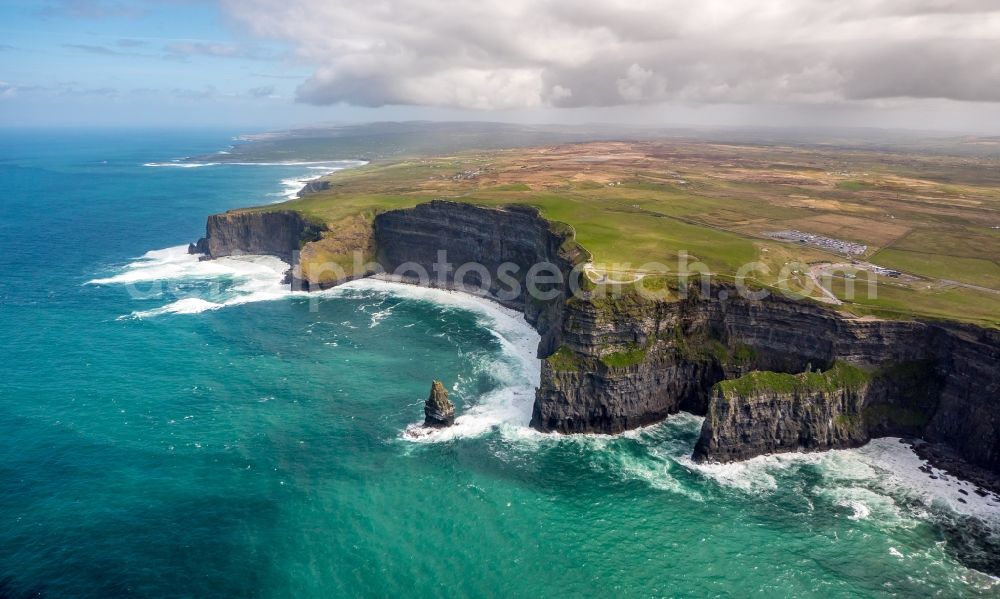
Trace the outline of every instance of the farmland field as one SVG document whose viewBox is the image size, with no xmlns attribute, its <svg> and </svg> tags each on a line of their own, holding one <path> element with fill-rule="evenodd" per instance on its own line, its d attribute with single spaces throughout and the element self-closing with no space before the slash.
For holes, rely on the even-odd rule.
<svg viewBox="0 0 1000 599">
<path fill-rule="evenodd" d="M 731 277 L 741 266 L 756 261 L 766 266 L 754 271 L 753 281 L 766 287 L 787 284 L 797 290 L 808 289 L 807 273 L 810 266 L 858 260 L 857 276 L 877 278 L 876 294 L 846 297 L 843 283 L 827 283 L 842 302 L 838 308 L 855 313 L 962 319 L 996 326 L 1000 317 L 1000 170 L 992 158 L 848 150 L 665 141 L 577 143 L 528 148 L 459 152 L 449 156 L 396 158 L 330 176 L 331 189 L 261 209 L 295 209 L 330 225 L 372 218 L 379 211 L 410 206 L 436 198 L 486 205 L 528 204 L 538 207 L 547 218 L 574 226 L 578 241 L 593 254 L 595 270 L 676 274 L 680 257 L 703 264 L 716 276 Z M 820 247 L 772 239 L 769 234 L 782 230 L 794 230 L 868 246 L 863 256 L 848 256 Z M 901 271 L 903 276 L 887 276 L 863 264 Z M 806 294 L 819 302 L 829 295 L 814 289 Z"/>
</svg>

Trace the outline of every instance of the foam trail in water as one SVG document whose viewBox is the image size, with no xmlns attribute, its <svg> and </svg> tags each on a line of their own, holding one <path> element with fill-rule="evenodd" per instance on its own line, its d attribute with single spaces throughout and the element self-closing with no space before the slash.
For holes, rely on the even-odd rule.
<svg viewBox="0 0 1000 599">
<path fill-rule="evenodd" d="M 215 166 L 221 163 L 203 162 L 150 162 L 148 163 L 144 163 L 143 166 L 150 167 L 163 167 L 186 168 L 195 168 L 211 166 Z"/>
<path fill-rule="evenodd" d="M 156 297 L 173 293 L 186 296 L 158 308 L 132 312 L 131 317 L 144 318 L 167 314 L 193 314 L 225 307 L 253 302 L 275 300 L 298 295 L 305 295 L 305 292 L 293 292 L 282 282 L 289 265 L 277 258 L 268 256 L 251 256 L 229 257 L 206 261 L 199 260 L 200 256 L 187 254 L 187 246 L 176 246 L 169 248 L 151 251 L 124 267 L 120 273 L 110 277 L 93 279 L 88 284 L 133 286 L 143 297 Z M 232 283 L 225 291 L 178 292 L 177 282 Z"/>
<path fill-rule="evenodd" d="M 273 257 L 247 256 L 200 261 L 199 256 L 187 254 L 186 245 L 149 252 L 124 268 L 118 275 L 91 280 L 89 284 L 143 284 L 143 289 L 150 284 L 184 280 L 189 282 L 231 279 L 233 285 L 219 296 L 185 297 L 157 308 L 133 312 L 129 317 L 146 318 L 169 314 L 194 314 L 241 304 L 310 295 L 328 298 L 359 294 L 382 294 L 400 298 L 426 301 L 475 313 L 500 344 L 504 358 L 490 366 L 491 372 L 501 383 L 498 388 L 480 397 L 457 418 L 455 425 L 446 429 L 427 431 L 418 438 L 405 437 L 411 441 L 435 442 L 480 435 L 498 426 L 525 429 L 530 420 L 534 391 L 540 380 L 540 362 L 534 357 L 540 338 L 520 313 L 479 297 L 454 291 L 425 288 L 378 279 L 363 279 L 321 292 L 293 292 L 281 280 L 289 265 Z M 371 326 L 377 326 L 393 312 L 390 308 L 373 313 Z"/>
<path fill-rule="evenodd" d="M 154 167 L 198 168 L 198 167 L 231 165 L 238 166 L 305 166 L 316 169 L 323 169 L 328 168 L 335 170 L 365 165 L 368 161 L 358 160 L 295 161 L 248 162 L 187 162 L 179 160 L 164 162 L 147 162 L 142 166 Z M 225 152 L 217 152 L 221 154 Z"/>
<path fill-rule="evenodd" d="M 757 494 L 777 491 L 780 472 L 809 465 L 817 468 L 825 481 L 821 494 L 835 504 L 851 510 L 850 519 L 865 519 L 875 512 L 882 523 L 897 522 L 905 519 L 897 499 L 915 503 L 931 509 L 940 509 L 959 514 L 975 517 L 1000 527 L 1000 498 L 990 493 L 978 495 L 974 484 L 954 478 L 932 467 L 930 473 L 920 470 L 929 466 L 907 444 L 901 443 L 899 439 L 886 437 L 873 440 L 862 448 L 837 450 L 815 453 L 789 453 L 755 457 L 746 461 L 727 464 L 695 464 L 687 456 L 678 460 L 686 467 L 725 486 Z"/>
</svg>

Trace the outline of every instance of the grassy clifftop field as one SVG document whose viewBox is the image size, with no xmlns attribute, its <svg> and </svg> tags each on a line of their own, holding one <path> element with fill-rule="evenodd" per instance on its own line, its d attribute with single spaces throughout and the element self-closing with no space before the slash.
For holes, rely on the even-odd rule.
<svg viewBox="0 0 1000 599">
<path fill-rule="evenodd" d="M 857 151 L 653 141 L 628 143 L 600 142 L 464 153 L 444 157 L 399 159 L 329 176 L 330 189 L 266 209 L 293 209 L 348 232 L 361 228 L 379 211 L 410 206 L 437 198 L 486 205 L 528 204 L 538 207 L 547 218 L 574 226 L 578 241 L 594 254 L 594 274 L 618 281 L 678 271 L 678 258 L 686 252 L 688 263 L 698 262 L 724 281 L 746 264 L 759 263 L 749 278 L 760 285 L 783 286 L 852 313 L 904 317 L 911 315 L 965 320 L 995 326 L 1000 322 L 1000 172 L 996 160 L 974 156 L 955 157 Z M 869 294 L 868 276 L 878 281 L 877 294 Z"/>
</svg>

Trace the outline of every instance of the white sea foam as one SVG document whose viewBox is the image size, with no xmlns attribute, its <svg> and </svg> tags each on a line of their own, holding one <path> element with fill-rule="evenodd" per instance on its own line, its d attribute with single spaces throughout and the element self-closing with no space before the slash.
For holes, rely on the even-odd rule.
<svg viewBox="0 0 1000 599">
<path fill-rule="evenodd" d="M 301 178 L 290 178 L 282 179 L 281 184 L 284 190 L 274 195 L 283 198 L 277 202 L 280 202 L 298 198 L 298 192 L 310 181 L 324 175 Z"/>
<path fill-rule="evenodd" d="M 873 512 L 878 513 L 880 522 L 899 524 L 906 520 L 902 511 L 904 503 L 916 517 L 922 509 L 942 509 L 958 514 L 972 516 L 1000 526 L 1000 501 L 992 493 L 983 498 L 975 492 L 976 486 L 932 468 L 930 474 L 919 469 L 929 467 L 912 449 L 897 438 L 882 438 L 873 440 L 862 448 L 813 453 L 792 453 L 761 456 L 741 462 L 726 464 L 696 464 L 686 457 L 678 461 L 722 485 L 753 493 L 768 493 L 778 489 L 778 476 L 782 470 L 810 465 L 816 467 L 825 481 L 819 494 L 852 511 L 851 519 L 866 519 Z"/>
<path fill-rule="evenodd" d="M 649 448 L 648 456 L 638 457 L 629 452 L 614 452 L 612 458 L 615 464 L 611 472 L 629 480 L 639 480 L 644 482 L 652 488 L 676 494 L 682 494 L 695 501 L 704 501 L 702 494 L 686 486 L 672 474 L 672 469 L 681 467 L 674 456 L 662 453 L 653 448 Z"/>
<path fill-rule="evenodd" d="M 132 312 L 129 317 L 146 318 L 166 314 L 193 314 L 225 307 L 261 301 L 270 301 L 303 294 L 306 292 L 293 292 L 282 281 L 288 265 L 279 259 L 271 256 L 248 256 L 230 257 L 201 262 L 198 255 L 187 254 L 187 246 L 176 246 L 149 252 L 127 265 L 116 275 L 91 280 L 87 284 L 102 285 L 125 285 L 138 297 L 146 299 L 165 296 L 178 297 L 175 301 L 156 308 Z M 180 287 L 180 283 L 200 282 L 219 282 L 228 281 L 232 283 L 225 291 L 211 292 L 194 295 Z"/>
<path fill-rule="evenodd" d="M 430 443 L 479 436 L 498 427 L 502 430 L 528 430 L 534 398 L 534 392 L 540 381 L 540 361 L 535 357 L 540 335 L 525 321 L 523 314 L 483 298 L 455 291 L 421 287 L 375 278 L 354 281 L 325 292 L 327 296 L 363 291 L 383 292 L 399 298 L 427 301 L 471 312 L 479 317 L 479 323 L 491 332 L 500 345 L 505 359 L 490 365 L 491 373 L 501 384 L 494 390 L 474 399 L 457 417 L 454 425 L 443 429 L 425 429 L 418 424 L 412 425 L 399 437 L 407 441 Z"/>
<path fill-rule="evenodd" d="M 878 487 L 876 478 L 863 485 L 855 483 L 844 484 L 824 476 L 824 482 L 816 491 L 817 497 L 822 497 L 834 505 L 843 508 L 848 511 L 846 517 L 851 520 L 867 520 L 874 514 L 880 526 L 887 527 L 908 526 L 913 524 L 912 514 L 905 507 L 900 505 L 892 495 L 887 494 L 885 490 Z"/>
<path fill-rule="evenodd" d="M 191 297 L 178 300 L 162 307 L 144 311 L 139 311 L 133 312 L 130 316 L 136 318 L 146 318 L 164 314 L 195 314 L 224 307 L 222 303 L 213 302 L 199 298 Z"/>
<path fill-rule="evenodd" d="M 841 504 L 851 508 L 853 510 L 853 514 L 849 518 L 853 520 L 861 520 L 866 519 L 870 516 L 871 511 L 866 504 L 860 501 L 848 500 L 846 502 Z"/>
<path fill-rule="evenodd" d="M 365 161 L 341 161 L 317 163 L 294 163 L 305 166 L 308 170 L 321 171 L 319 175 L 310 173 L 300 177 L 295 177 L 282 179 L 281 183 L 284 188 L 278 195 L 283 198 L 281 201 L 294 199 L 298 197 L 298 192 L 309 182 L 338 171 L 367 164 Z"/>
<path fill-rule="evenodd" d="M 864 447 L 854 451 L 860 460 L 878 470 L 880 485 L 890 491 L 901 491 L 932 507 L 944 508 L 959 514 L 974 516 L 1000 526 L 1000 499 L 990 492 L 986 497 L 978 495 L 974 484 L 954 477 L 928 465 L 906 444 L 900 443 L 898 438 L 881 438 L 872 441 Z M 922 471 L 921 467 L 930 468 L 930 473 Z"/>
<path fill-rule="evenodd" d="M 186 168 L 195 168 L 213 166 L 220 164 L 221 163 L 209 162 L 186 162 L 174 161 L 172 162 L 152 162 L 144 163 L 143 166 L 150 167 L 163 167 Z"/>
<path fill-rule="evenodd" d="M 321 292 L 293 292 L 282 281 L 287 264 L 273 257 L 261 256 L 245 256 L 199 261 L 199 257 L 187 254 L 186 245 L 149 252 L 126 266 L 117 275 L 91 280 L 89 284 L 112 285 L 143 285 L 144 292 L 151 283 L 206 281 L 228 279 L 234 283 L 223 294 L 207 297 L 184 297 L 156 308 L 133 312 L 128 317 L 147 318 L 170 314 L 195 314 L 236 305 L 310 295 L 327 299 L 364 293 L 381 294 L 398 298 L 425 301 L 471 312 L 478 316 L 480 324 L 488 329 L 500 344 L 505 359 L 490 365 L 491 374 L 501 382 L 498 388 L 473 400 L 458 417 L 454 426 L 439 430 L 422 430 L 420 435 L 403 435 L 404 439 L 425 442 L 435 442 L 478 436 L 497 427 L 528 429 L 535 389 L 540 379 L 540 364 L 534 355 L 540 338 L 520 313 L 479 297 L 454 291 L 424 288 L 375 278 L 358 280 Z M 374 303 L 370 326 L 374 327 L 392 314 L 392 307 L 377 309 L 381 306 Z"/>
<path fill-rule="evenodd" d="M 777 480 L 770 470 L 782 467 L 779 456 L 768 456 L 756 458 L 747 461 L 722 464 L 710 463 L 701 464 L 693 462 L 687 455 L 678 459 L 679 463 L 685 467 L 698 472 L 704 476 L 713 479 L 721 485 L 741 490 L 745 492 L 758 494 L 777 490 Z"/>
<path fill-rule="evenodd" d="M 370 316 L 370 323 L 369 328 L 376 328 L 384 320 L 392 316 L 393 312 L 394 306 L 390 306 L 390 307 L 372 312 Z"/>
</svg>

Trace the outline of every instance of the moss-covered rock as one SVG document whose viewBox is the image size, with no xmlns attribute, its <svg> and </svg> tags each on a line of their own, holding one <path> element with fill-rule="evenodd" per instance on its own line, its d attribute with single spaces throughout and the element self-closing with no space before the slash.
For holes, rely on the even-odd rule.
<svg viewBox="0 0 1000 599">
<path fill-rule="evenodd" d="M 856 366 L 837 361 L 832 368 L 824 372 L 806 372 L 794 374 L 759 371 L 751 372 L 739 378 L 720 382 L 716 387 L 723 397 L 730 398 L 741 396 L 745 397 L 757 393 L 769 393 L 794 394 L 801 397 L 815 394 L 832 393 L 842 389 L 858 391 L 871 380 L 871 373 Z"/>
<path fill-rule="evenodd" d="M 610 368 L 625 368 L 641 364 L 646 358 L 646 348 L 633 344 L 623 349 L 604 354 L 600 358 L 601 362 L 606 366 Z"/>
<path fill-rule="evenodd" d="M 555 352 L 545 359 L 553 370 L 561 372 L 579 372 L 584 368 L 585 362 L 569 348 L 565 346 L 560 346 Z"/>
</svg>

